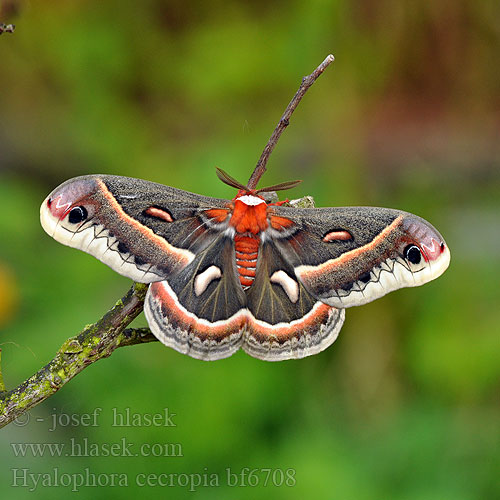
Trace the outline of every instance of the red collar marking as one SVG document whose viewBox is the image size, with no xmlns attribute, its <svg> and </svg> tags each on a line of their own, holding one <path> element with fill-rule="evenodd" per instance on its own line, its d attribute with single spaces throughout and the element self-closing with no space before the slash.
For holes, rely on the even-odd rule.
<svg viewBox="0 0 500 500">
<path fill-rule="evenodd" d="M 267 212 L 267 204 L 263 198 L 255 193 L 255 191 L 244 191 L 240 190 L 234 200 L 234 207 L 230 223 L 230 225 L 234 227 L 235 231 L 240 234 L 250 233 L 256 236 L 268 227 Z M 248 196 L 262 200 L 262 202 L 254 205 L 246 203 L 239 199 L 245 196 Z"/>
</svg>

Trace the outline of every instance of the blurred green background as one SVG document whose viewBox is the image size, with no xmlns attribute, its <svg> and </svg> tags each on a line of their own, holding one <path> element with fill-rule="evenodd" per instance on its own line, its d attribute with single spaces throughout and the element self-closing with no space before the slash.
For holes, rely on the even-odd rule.
<svg viewBox="0 0 500 500">
<path fill-rule="evenodd" d="M 450 269 L 440 279 L 421 288 L 401 290 L 366 306 L 349 310 L 338 341 L 324 353 L 299 361 L 269 364 L 240 353 L 216 363 L 199 362 L 156 343 L 122 349 L 89 368 L 19 422 L 0 432 L 0 485 L 10 499 L 26 498 L 35 491 L 38 499 L 66 498 L 73 487 L 57 484 L 53 474 L 94 474 L 102 484 L 111 484 L 110 473 L 126 474 L 129 486 L 79 487 L 83 498 L 169 497 L 174 498 L 282 498 L 455 500 L 499 498 L 499 323 L 500 165 L 500 4 L 496 1 L 311 0 L 307 2 L 99 1 L 0 1 L 0 22 L 17 24 L 16 32 L 0 36 L 0 303 L 0 341 L 5 382 L 12 389 L 47 362 L 65 340 L 99 318 L 131 284 L 90 256 L 55 243 L 39 226 L 39 203 L 56 185 L 70 177 L 90 173 L 110 173 L 144 178 L 206 195 L 231 198 L 235 192 L 215 178 L 215 165 L 246 182 L 271 132 L 301 80 L 332 51 L 337 60 L 307 93 L 271 159 L 263 185 L 302 177 L 305 183 L 287 194 L 291 197 L 313 195 L 318 206 L 373 205 L 404 209 L 429 219 L 445 237 L 453 254 Z M 12 443 L 72 443 L 132 443 L 134 453 L 144 444 L 174 443 L 173 456 L 74 457 L 64 456 L 16 456 Z M 175 413 L 174 426 L 113 427 L 113 408 L 120 413 Z M 68 416 L 89 414 L 101 407 L 96 427 L 64 425 Z M 171 474 L 169 486 L 138 486 L 137 474 Z M 188 489 L 183 474 L 199 474 L 219 484 Z M 244 486 L 240 472 L 255 468 L 259 486 Z M 16 467 L 35 475 L 40 481 L 14 479 Z M 236 487 L 228 484 L 227 469 L 240 475 Z M 54 415 L 62 423 L 52 430 Z"/>
</svg>

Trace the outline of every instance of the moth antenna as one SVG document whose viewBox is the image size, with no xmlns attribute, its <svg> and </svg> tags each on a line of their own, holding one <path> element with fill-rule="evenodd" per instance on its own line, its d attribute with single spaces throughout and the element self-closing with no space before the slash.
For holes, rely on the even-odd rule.
<svg viewBox="0 0 500 500">
<path fill-rule="evenodd" d="M 248 188 L 238 181 L 232 177 L 227 173 L 223 170 L 218 167 L 216 167 L 216 173 L 218 177 L 222 182 L 239 190 L 243 190 L 247 191 L 249 189 Z"/>
<path fill-rule="evenodd" d="M 256 191 L 257 193 L 261 192 L 265 192 L 276 191 L 285 190 L 293 188 L 300 184 L 303 180 L 295 180 L 293 181 L 289 181 L 285 182 L 259 189 Z"/>
</svg>

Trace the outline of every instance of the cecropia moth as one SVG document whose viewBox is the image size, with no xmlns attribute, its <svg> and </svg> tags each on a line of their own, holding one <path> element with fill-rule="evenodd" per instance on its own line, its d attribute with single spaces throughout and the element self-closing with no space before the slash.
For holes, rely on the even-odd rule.
<svg viewBox="0 0 500 500">
<path fill-rule="evenodd" d="M 286 183 L 266 189 L 249 189 L 218 169 L 219 178 L 239 191 L 232 200 L 211 198 L 143 180 L 111 175 L 90 175 L 70 179 L 55 189 L 41 204 L 41 224 L 48 234 L 63 244 L 80 249 L 96 257 L 119 273 L 138 282 L 150 283 L 145 302 L 144 312 L 152 332 L 163 343 L 194 358 L 212 360 L 228 357 L 241 347 L 252 356 L 271 361 L 305 357 L 322 351 L 335 342 L 344 320 L 345 308 L 364 304 L 400 288 L 420 285 L 440 276 L 450 264 L 450 252 L 442 237 L 432 225 L 415 215 L 394 209 L 366 207 L 322 208 L 296 208 L 266 201 L 263 192 L 293 187 L 297 182 Z"/>
</svg>

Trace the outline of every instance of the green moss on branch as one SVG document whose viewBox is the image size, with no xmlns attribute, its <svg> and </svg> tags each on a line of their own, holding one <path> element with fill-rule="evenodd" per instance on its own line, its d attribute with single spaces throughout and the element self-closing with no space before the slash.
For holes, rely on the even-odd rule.
<svg viewBox="0 0 500 500">
<path fill-rule="evenodd" d="M 2 381 L 0 368 L 0 427 L 3 427 L 56 392 L 87 366 L 103 358 L 110 356 L 116 348 L 148 342 L 156 340 L 147 328 L 135 329 L 125 329 L 138 314 L 142 311 L 147 285 L 135 283 L 126 295 L 116 303 L 114 307 L 97 322 L 87 326 L 76 336 L 65 341 L 52 360 L 37 372 L 13 390 L 6 391 Z"/>
</svg>

